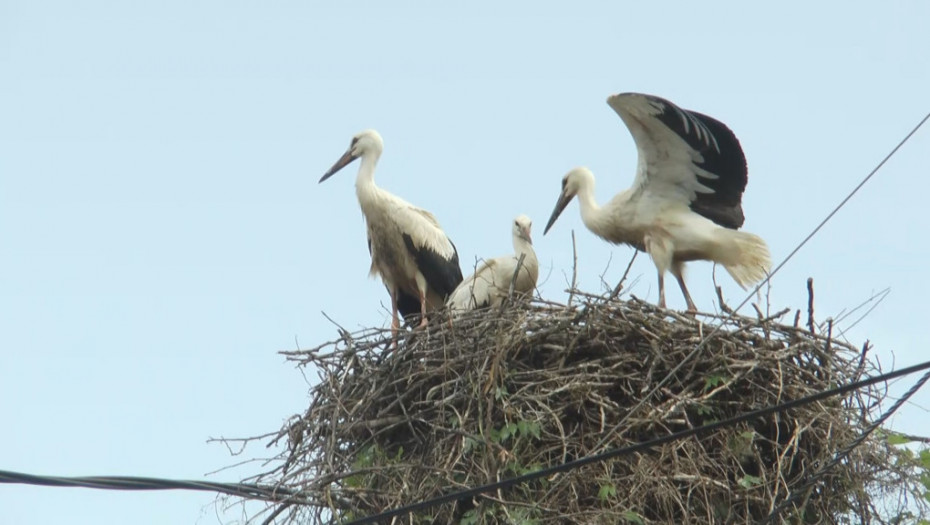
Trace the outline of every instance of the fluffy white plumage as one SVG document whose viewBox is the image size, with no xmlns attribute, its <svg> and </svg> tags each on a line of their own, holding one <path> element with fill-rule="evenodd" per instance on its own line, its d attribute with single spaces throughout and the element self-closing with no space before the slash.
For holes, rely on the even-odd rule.
<svg viewBox="0 0 930 525">
<path fill-rule="evenodd" d="M 538 261 L 532 245 L 531 232 L 532 221 L 525 215 L 520 215 L 514 220 L 512 227 L 514 254 L 495 258 L 481 262 L 474 274 L 463 280 L 449 297 L 447 303 L 453 314 L 478 308 L 499 306 L 509 294 L 512 282 L 515 297 L 521 297 L 532 293 L 535 288 L 538 277 Z M 518 264 L 520 264 L 520 272 L 516 273 Z M 522 263 L 518 262 L 522 256 Z"/>
<path fill-rule="evenodd" d="M 638 150 L 637 172 L 632 186 L 614 197 L 601 208 L 594 199 L 595 180 L 591 171 L 583 167 L 573 169 L 563 178 L 561 195 L 545 229 L 546 233 L 573 197 L 578 196 L 583 221 L 588 229 L 608 242 L 628 244 L 650 255 L 657 268 L 659 288 L 659 306 L 665 307 L 664 275 L 668 270 L 676 277 L 690 311 L 697 311 L 683 278 L 684 263 L 691 260 L 709 260 L 721 263 L 743 289 L 765 277 L 771 264 L 767 246 L 761 238 L 750 233 L 735 231 L 744 223 L 740 200 L 748 179 L 745 158 L 736 136 L 723 124 L 708 116 L 679 108 L 667 100 L 648 95 L 629 93 L 610 96 L 607 102 L 618 114 L 630 130 Z"/>
</svg>

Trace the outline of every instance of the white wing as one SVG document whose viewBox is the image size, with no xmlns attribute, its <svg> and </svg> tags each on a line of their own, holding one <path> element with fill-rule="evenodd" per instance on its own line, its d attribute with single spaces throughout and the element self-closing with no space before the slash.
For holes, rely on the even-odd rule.
<svg viewBox="0 0 930 525">
<path fill-rule="evenodd" d="M 495 272 L 495 267 L 500 259 L 491 259 L 480 264 L 474 273 L 461 282 L 448 298 L 447 304 L 454 312 L 472 310 L 478 307 L 489 306 L 491 302 L 493 291 L 493 276 Z"/>
<path fill-rule="evenodd" d="M 738 140 L 724 124 L 703 114 L 682 109 L 667 100 L 654 96 L 635 93 L 625 93 L 608 97 L 608 103 L 622 119 L 631 132 L 638 150 L 638 165 L 633 187 L 636 192 L 647 192 L 659 198 L 681 202 L 690 206 L 692 210 L 723 226 L 737 228 L 743 224 L 741 197 L 747 181 L 746 161 Z"/>
<path fill-rule="evenodd" d="M 426 210 L 419 208 L 396 196 L 385 193 L 387 197 L 391 199 L 390 208 L 393 218 L 404 232 L 409 234 L 418 248 L 427 248 L 445 259 L 457 258 L 455 247 L 442 229 L 434 216 Z"/>
<path fill-rule="evenodd" d="M 462 280 L 456 249 L 432 215 L 385 191 L 378 189 L 373 196 L 365 196 L 373 200 L 362 207 L 368 231 L 369 248 L 372 259 L 371 274 L 380 274 L 390 287 L 401 286 L 410 286 L 410 280 L 420 275 L 425 279 L 427 299 L 438 308 Z M 433 294 L 439 298 L 429 299 Z M 406 291 L 412 294 L 413 290 Z"/>
<path fill-rule="evenodd" d="M 518 262 L 517 258 L 513 256 L 503 256 L 486 261 L 479 266 L 474 274 L 463 280 L 447 300 L 447 304 L 453 312 L 472 310 L 478 308 L 499 306 L 509 293 Z M 532 292 L 538 275 L 538 266 L 535 256 L 525 257 L 514 288 L 515 294 L 524 294 Z"/>
</svg>

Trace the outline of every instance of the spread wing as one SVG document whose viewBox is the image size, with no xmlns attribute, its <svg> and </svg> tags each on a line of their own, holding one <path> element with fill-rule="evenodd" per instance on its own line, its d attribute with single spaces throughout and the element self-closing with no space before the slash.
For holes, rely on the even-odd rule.
<svg viewBox="0 0 930 525">
<path fill-rule="evenodd" d="M 624 93 L 608 97 L 608 103 L 619 115 L 631 132 L 638 150 L 638 163 L 634 188 L 665 198 L 683 201 L 695 212 L 722 226 L 735 229 L 743 225 L 744 217 L 741 205 L 741 197 L 747 183 L 747 168 L 745 156 L 737 138 L 726 125 L 704 114 L 682 109 L 665 99 L 649 95 L 634 93 Z"/>
</svg>

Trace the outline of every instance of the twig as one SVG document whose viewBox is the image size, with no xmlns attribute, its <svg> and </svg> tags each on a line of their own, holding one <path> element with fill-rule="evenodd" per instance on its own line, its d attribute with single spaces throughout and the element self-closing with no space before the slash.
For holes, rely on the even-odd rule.
<svg viewBox="0 0 930 525">
<path fill-rule="evenodd" d="M 814 307 L 814 297 L 813 278 L 807 278 L 808 304 L 808 327 L 811 334 L 815 334 Z"/>
<path fill-rule="evenodd" d="M 837 325 L 854 312 L 865 306 L 866 304 L 873 303 L 864 313 L 848 326 L 847 326 L 840 331 L 839 337 L 843 337 L 847 331 L 849 331 L 865 318 L 887 298 L 891 291 L 889 287 L 875 294 L 859 305 L 845 313 L 846 314 L 836 320 Z"/>
<path fill-rule="evenodd" d="M 623 285 L 639 252 L 637 250 L 634 251 L 630 261 L 627 266 L 620 280 L 611 293 L 607 300 L 611 301 L 617 297 L 623 288 Z"/>
<path fill-rule="evenodd" d="M 502 306 L 507 303 L 513 300 L 513 296 L 515 289 L 515 285 L 517 280 L 525 258 L 526 254 L 522 252 L 517 262 L 516 267 L 511 280 L 508 293 L 507 301 L 502 302 Z"/>
<path fill-rule="evenodd" d="M 930 437 L 916 435 L 898 432 L 894 433 L 901 438 L 905 439 L 908 441 L 913 442 L 930 443 Z"/>
<path fill-rule="evenodd" d="M 349 519 L 513 476 L 539 465 L 555 465 L 601 451 L 600 438 L 619 446 L 694 427 L 788 399 L 797 399 L 868 374 L 875 366 L 865 350 L 835 338 L 828 319 L 823 335 L 777 322 L 789 309 L 765 317 L 757 308 L 756 316 L 677 315 L 640 300 L 608 301 L 606 293 L 592 294 L 569 288 L 573 306 L 543 300 L 514 301 L 511 307 L 467 312 L 451 327 L 437 326 L 429 338 L 418 339 L 376 363 L 383 330 L 365 330 L 351 334 L 352 348 L 346 347 L 344 337 L 312 351 L 285 353 L 288 360 L 316 370 L 321 379 L 311 387 L 309 405 L 301 417 L 300 439 L 273 458 L 258 480 L 299 493 L 301 502 L 277 513 L 273 521 L 290 524 Z M 631 510 L 656 523 L 683 522 L 682 516 L 714 518 L 715 501 L 731 502 L 727 522 L 748 523 L 771 512 L 810 470 L 830 459 L 838 443 L 847 443 L 868 424 L 869 406 L 883 397 L 878 387 L 826 403 L 819 403 L 696 440 L 677 442 L 630 460 L 604 462 L 561 473 L 538 486 L 531 484 L 472 502 L 484 510 L 500 499 L 516 521 L 522 508 L 531 508 L 541 522 L 565 523 L 622 522 Z M 834 470 L 866 505 L 873 501 L 868 485 L 895 467 L 884 442 L 867 441 Z M 806 507 L 823 517 L 850 511 L 846 491 L 810 491 Z M 760 481 L 749 490 L 734 490 L 733 481 L 718 477 L 723 470 L 737 472 L 749 461 Z M 432 521 L 458 524 L 471 501 L 443 505 L 430 510 Z M 637 413 L 628 416 L 660 377 L 672 376 Z M 609 484 L 617 493 L 604 499 L 590 497 Z M 705 351 L 688 362 L 685 358 L 704 339 Z M 626 416 L 621 432 L 608 437 L 608 429 Z M 720 328 L 708 336 L 708 319 L 720 320 Z M 283 431 L 264 435 L 275 440 L 295 424 L 289 419 Z M 751 439 L 745 447 L 736 446 L 749 432 Z M 688 365 L 669 375 L 675 365 L 686 361 Z M 513 276 L 508 300 L 516 294 Z M 280 508 L 265 509 L 262 518 Z"/>
<path fill-rule="evenodd" d="M 347 342 L 351 340 L 351 333 L 330 317 L 325 311 L 321 311 L 321 314 L 332 324 L 337 328 L 338 332 L 342 338 L 347 340 Z"/>
<path fill-rule="evenodd" d="M 273 523 L 274 519 L 284 511 L 291 507 L 292 503 L 288 502 L 277 505 L 274 511 L 270 513 L 262 523 L 262 525 L 269 525 Z"/>
</svg>

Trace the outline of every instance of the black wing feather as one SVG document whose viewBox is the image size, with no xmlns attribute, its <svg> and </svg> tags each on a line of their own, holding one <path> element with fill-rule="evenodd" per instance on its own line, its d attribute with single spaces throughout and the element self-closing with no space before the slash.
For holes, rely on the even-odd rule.
<svg viewBox="0 0 930 525">
<path fill-rule="evenodd" d="M 397 300 L 397 304 L 398 310 L 407 323 L 412 323 L 414 318 L 420 314 L 421 310 L 421 306 L 418 298 L 399 290 Z"/>
<path fill-rule="evenodd" d="M 658 97 L 650 96 L 663 104 L 665 109 L 655 116 L 684 140 L 689 146 L 701 154 L 703 162 L 695 162 L 696 166 L 718 176 L 716 179 L 698 176 L 701 184 L 711 189 L 714 193 L 698 193 L 690 206 L 693 211 L 727 228 L 737 229 L 744 223 L 744 216 L 741 205 L 741 198 L 748 181 L 746 158 L 737 137 L 725 124 L 709 116 L 693 111 L 682 109 L 667 100 Z"/>
<path fill-rule="evenodd" d="M 428 286 L 445 300 L 464 279 L 459 265 L 457 250 L 453 243 L 453 255 L 448 260 L 429 248 L 416 246 L 412 238 L 407 233 L 402 233 L 403 239 L 408 250 L 413 257 L 418 268 L 425 278 Z"/>
</svg>

